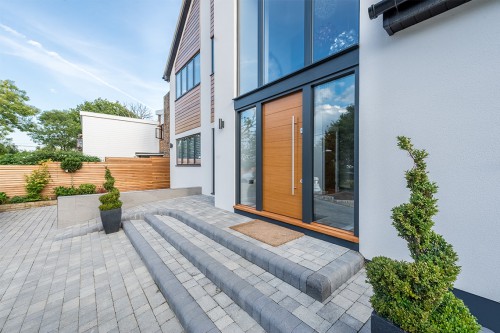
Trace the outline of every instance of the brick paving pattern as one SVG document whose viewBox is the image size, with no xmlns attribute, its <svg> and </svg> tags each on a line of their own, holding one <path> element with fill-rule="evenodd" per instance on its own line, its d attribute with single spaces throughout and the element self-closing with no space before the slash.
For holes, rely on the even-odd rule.
<svg viewBox="0 0 500 333">
<path fill-rule="evenodd" d="M 76 227 L 60 230 L 56 229 L 56 206 L 0 213 L 0 332 L 183 332 L 182 328 L 123 231 L 106 236 L 95 221 Z M 366 273 L 362 270 L 336 291 L 324 302 L 320 303 L 178 221 L 174 220 L 167 224 L 184 235 L 239 276 L 253 282 L 254 286 L 320 332 L 369 332 L 370 303 L 371 289 L 366 282 Z M 263 332 L 262 328 L 186 259 L 143 221 L 133 221 L 134 225 L 157 251 L 159 255 L 222 332 Z M 206 196 L 192 196 L 162 201 L 133 208 L 137 211 L 159 208 L 173 208 L 183 210 L 227 231 L 314 270 L 319 269 L 345 252 L 344 248 L 306 236 L 275 248 L 268 246 L 232 230 L 229 226 L 251 220 L 245 217 L 213 207 L 213 199 Z"/>
</svg>

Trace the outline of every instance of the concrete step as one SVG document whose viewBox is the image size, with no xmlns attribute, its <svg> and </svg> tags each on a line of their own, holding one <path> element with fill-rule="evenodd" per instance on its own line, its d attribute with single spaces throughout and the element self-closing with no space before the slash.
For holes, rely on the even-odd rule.
<svg viewBox="0 0 500 333">
<path fill-rule="evenodd" d="M 223 256 L 218 250 L 208 251 L 206 247 L 203 249 L 193 243 L 192 238 L 181 235 L 179 227 L 174 229 L 173 222 L 177 220 L 170 218 L 167 224 L 154 216 L 150 216 L 147 222 L 162 236 L 207 277 L 260 325 L 266 332 L 313 332 L 315 330 L 291 313 L 291 312 L 271 298 L 265 291 L 270 291 L 272 287 L 269 285 L 266 289 L 261 291 L 250 281 L 241 277 L 227 267 L 238 267 L 231 259 Z M 237 254 L 233 254 L 233 259 L 239 259 Z M 177 227 L 184 224 L 178 222 Z"/>
<path fill-rule="evenodd" d="M 369 301 L 371 290 L 365 281 L 366 277 L 364 269 L 353 276 L 321 303 L 284 280 L 278 278 L 274 275 L 182 222 L 169 216 L 150 216 L 144 213 L 134 213 L 136 217 L 145 217 L 168 241 L 159 239 L 172 248 L 169 242 L 178 247 L 184 258 L 181 258 L 183 265 L 190 264 L 188 260 L 196 264 L 206 266 L 198 270 L 204 275 L 203 282 L 208 277 L 222 290 L 222 294 L 236 302 L 232 306 L 243 312 L 248 319 L 250 313 L 263 327 L 257 325 L 253 328 L 269 331 L 290 331 L 279 327 L 279 323 L 268 322 L 276 318 L 283 323 L 281 312 L 286 315 L 291 314 L 307 325 L 308 331 L 329 332 L 369 332 L 369 319 L 371 312 Z M 314 272 L 321 269 L 335 259 L 345 254 L 347 250 L 325 242 L 307 236 L 276 248 L 269 246 L 265 249 L 275 255 L 294 263 L 299 262 Z M 248 285 L 255 288 L 254 292 L 259 292 L 271 300 L 268 307 L 280 306 L 287 311 L 268 309 L 262 312 L 264 304 L 255 304 L 245 305 L 245 294 L 252 294 L 252 289 L 247 289 Z M 228 219 L 212 218 L 207 219 L 212 226 L 240 239 L 247 236 L 237 237 L 238 233 L 226 227 L 243 222 L 237 215 Z M 143 222 L 134 221 L 133 225 L 143 234 L 153 233 L 156 239 L 161 236 Z M 299 248 L 322 260 L 300 260 L 299 256 L 309 258 Z M 168 262 L 171 254 L 160 248 L 157 252 Z M 265 247 L 266 245 L 252 239 L 242 239 L 254 246 Z M 255 314 L 248 307 L 257 307 L 261 307 L 260 312 Z M 265 323 L 263 322 L 266 315 L 272 317 Z M 240 282 L 233 280 L 234 275 L 240 278 Z M 218 233 L 212 228 L 212 237 Z M 260 318 L 260 313 L 264 313 L 264 318 Z"/>
<path fill-rule="evenodd" d="M 344 252 L 328 261 L 323 260 L 323 265 L 312 265 L 306 267 L 272 251 L 273 249 L 253 239 L 246 240 L 243 235 L 233 230 L 229 232 L 208 223 L 194 216 L 179 210 L 166 209 L 158 212 L 158 215 L 171 216 L 246 259 L 315 299 L 321 301 L 326 300 L 330 295 L 359 271 L 364 266 L 364 259 L 358 252 L 346 249 Z M 152 218 L 153 214 L 144 214 L 143 218 L 147 221 Z"/>
</svg>

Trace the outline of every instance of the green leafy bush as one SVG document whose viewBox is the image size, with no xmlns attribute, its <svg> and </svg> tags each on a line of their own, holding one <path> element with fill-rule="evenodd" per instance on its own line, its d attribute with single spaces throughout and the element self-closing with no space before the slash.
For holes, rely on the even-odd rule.
<svg viewBox="0 0 500 333">
<path fill-rule="evenodd" d="M 78 189 L 79 193 L 80 194 L 84 195 L 85 194 L 95 194 L 96 192 L 96 186 L 93 184 L 81 184 Z"/>
<path fill-rule="evenodd" d="M 56 196 L 56 197 L 63 196 L 70 196 L 77 195 L 79 194 L 78 189 L 74 187 L 69 187 L 59 186 L 54 188 L 54 192 Z"/>
<path fill-rule="evenodd" d="M 27 197 L 23 196 L 15 196 L 9 199 L 8 203 L 14 204 L 18 203 L 22 203 L 30 201 Z"/>
<path fill-rule="evenodd" d="M 65 158 L 60 165 L 61 169 L 62 169 L 70 173 L 73 173 L 77 171 L 82 168 L 82 161 L 78 158 L 74 156 L 73 156 Z"/>
<path fill-rule="evenodd" d="M 92 184 L 82 184 L 77 188 L 73 187 L 75 186 L 69 187 L 59 186 L 55 188 L 54 187 L 54 192 L 56 196 L 56 197 L 63 196 L 83 195 L 88 194 L 95 194 L 96 192 L 96 186 Z"/>
<path fill-rule="evenodd" d="M 40 164 L 39 168 L 35 170 L 29 175 L 25 176 L 26 183 L 25 188 L 27 193 L 27 197 L 29 201 L 35 201 L 42 200 L 41 194 L 46 185 L 49 183 L 51 177 L 48 170 L 47 161 Z"/>
<path fill-rule="evenodd" d="M 8 200 L 9 199 L 6 193 L 4 192 L 0 192 L 0 204 L 5 204 Z"/>
<path fill-rule="evenodd" d="M 118 189 L 114 187 L 115 180 L 112 176 L 111 172 L 106 166 L 105 171 L 105 182 L 102 186 L 109 192 L 99 197 L 101 204 L 98 208 L 102 211 L 115 209 L 121 207 L 123 203 L 119 200 L 120 196 L 120 193 Z"/>
<path fill-rule="evenodd" d="M 57 162 L 61 162 L 70 157 L 77 159 L 82 162 L 100 162 L 100 158 L 93 156 L 84 155 L 80 152 L 74 151 L 63 151 L 57 150 L 39 149 L 41 150 L 17 152 L 17 153 L 0 155 L 0 165 L 36 165 L 43 161 L 50 160 Z"/>
<path fill-rule="evenodd" d="M 438 188 L 435 182 L 429 182 L 425 159 L 429 154 L 424 150 L 415 150 L 409 138 L 399 136 L 398 147 L 408 152 L 414 163 L 413 168 L 406 172 L 407 187 L 411 190 L 410 201 L 392 209 L 393 226 L 397 229 L 399 236 L 406 240 L 413 262 L 398 261 L 385 257 L 375 257 L 367 266 L 367 276 L 374 289 L 374 294 L 371 299 L 374 310 L 380 315 L 388 319 L 409 333 L 449 332 L 479 332 L 480 327 L 465 305 L 451 293 L 453 285 L 461 269 L 457 264 L 458 257 L 450 244 L 432 230 L 434 224 L 432 217 L 438 212 L 437 201 L 434 197 Z"/>
</svg>

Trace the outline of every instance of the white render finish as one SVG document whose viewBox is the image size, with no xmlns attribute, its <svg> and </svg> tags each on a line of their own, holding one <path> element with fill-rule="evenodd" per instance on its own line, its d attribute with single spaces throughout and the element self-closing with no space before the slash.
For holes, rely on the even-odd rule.
<svg viewBox="0 0 500 333">
<path fill-rule="evenodd" d="M 106 157 L 135 157 L 136 152 L 159 153 L 159 141 L 155 136 L 155 130 L 158 124 L 156 121 L 116 116 L 104 114 L 82 111 L 80 114 L 82 126 L 83 146 L 83 153 L 89 155 L 97 156 L 103 160 Z"/>
<path fill-rule="evenodd" d="M 359 213 L 360 251 L 368 260 L 380 254 L 397 259 L 409 259 L 406 243 L 400 239 L 391 224 L 391 208 L 405 201 L 409 194 L 405 187 L 404 172 L 412 166 L 409 157 L 396 147 L 396 135 L 410 136 L 417 148 L 425 148 L 430 154 L 428 165 L 431 180 L 438 183 L 439 212 L 435 219 L 435 230 L 443 235 L 458 253 L 462 270 L 454 287 L 500 303 L 500 182 L 500 62 L 500 2 L 492 0 L 470 2 L 390 36 L 382 28 L 382 16 L 372 22 L 365 11 L 374 1 L 362 0 L 360 18 L 359 131 Z"/>
<path fill-rule="evenodd" d="M 234 110 L 233 98 L 235 97 L 236 81 L 236 5 L 237 1 L 215 0 L 214 7 L 215 65 L 215 136 L 215 179 L 216 183 L 215 190 L 215 206 L 232 212 L 235 201 L 235 132 L 236 114 Z M 218 120 L 220 117 L 224 122 L 224 129 L 218 129 Z"/>
</svg>

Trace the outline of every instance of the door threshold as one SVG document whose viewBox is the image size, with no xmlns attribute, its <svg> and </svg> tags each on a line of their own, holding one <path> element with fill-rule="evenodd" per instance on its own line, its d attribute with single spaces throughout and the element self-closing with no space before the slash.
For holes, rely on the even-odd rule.
<svg viewBox="0 0 500 333">
<path fill-rule="evenodd" d="M 244 205 L 238 204 L 233 206 L 234 209 L 242 211 L 274 220 L 296 226 L 302 228 L 310 230 L 323 234 L 341 239 L 354 243 L 359 244 L 359 238 L 355 236 L 352 232 L 336 228 L 320 224 L 316 222 L 308 223 L 302 221 L 298 219 L 293 218 L 265 211 L 259 211 L 254 208 Z"/>
</svg>

